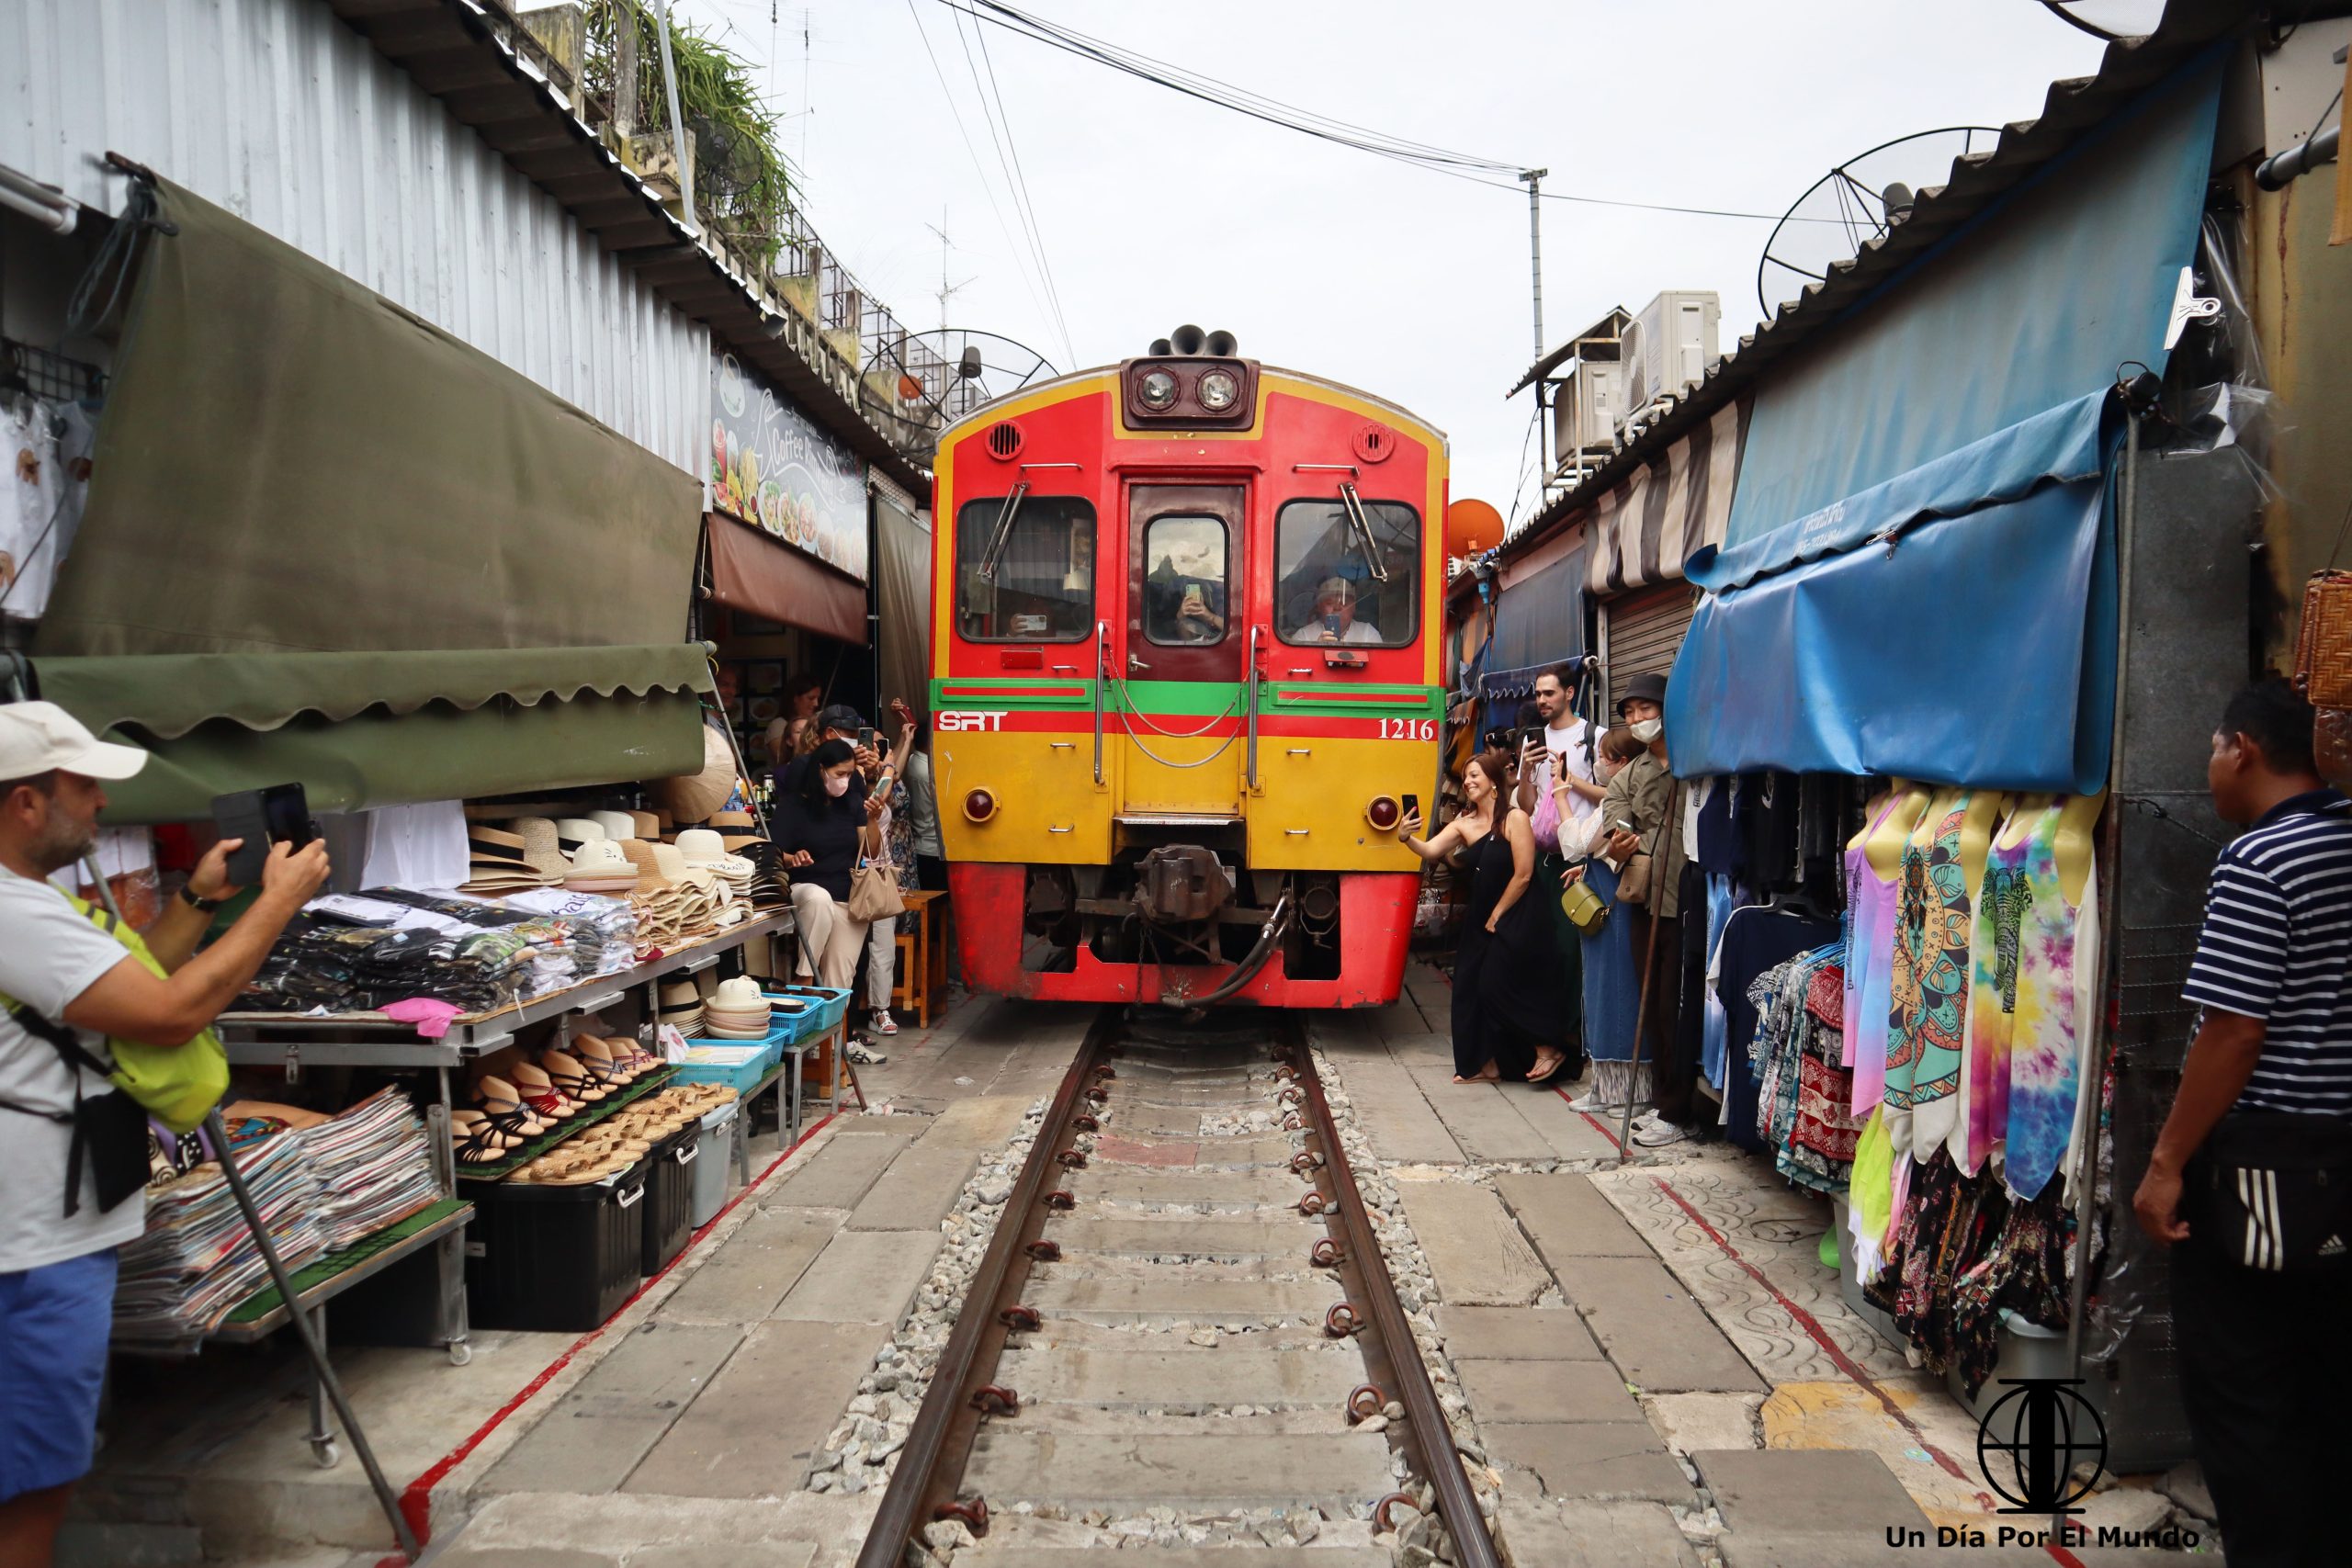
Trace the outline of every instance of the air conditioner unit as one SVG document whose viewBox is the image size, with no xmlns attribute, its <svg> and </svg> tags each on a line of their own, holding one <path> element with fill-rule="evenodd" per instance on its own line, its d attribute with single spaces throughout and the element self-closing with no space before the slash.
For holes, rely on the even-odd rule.
<svg viewBox="0 0 2352 1568">
<path fill-rule="evenodd" d="M 1658 293 L 1625 330 L 1623 359 L 1627 368 L 1626 406 L 1621 422 L 1639 419 L 1652 405 L 1701 381 L 1716 358 L 1720 320 L 1719 296 L 1713 291 L 1674 290 Z"/>
<path fill-rule="evenodd" d="M 1611 449 L 1618 426 L 1627 412 L 1627 365 L 1620 360 L 1580 358 L 1566 379 L 1556 385 L 1553 412 L 1554 428 L 1555 479 L 1570 478 L 1593 466 Z"/>
</svg>

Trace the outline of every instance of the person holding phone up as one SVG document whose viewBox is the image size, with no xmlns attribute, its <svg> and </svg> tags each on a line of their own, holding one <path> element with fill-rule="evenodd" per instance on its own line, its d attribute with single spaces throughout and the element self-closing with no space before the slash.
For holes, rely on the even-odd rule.
<svg viewBox="0 0 2352 1568">
<path fill-rule="evenodd" d="M 203 1032 L 255 975 L 283 927 L 323 885 L 330 866 L 323 843 L 272 844 L 260 873 L 260 896 L 217 942 L 197 953 L 220 903 L 242 891 L 229 885 L 225 866 L 242 840 L 224 840 L 204 854 L 179 897 L 144 934 L 116 930 L 107 912 L 78 905 L 46 879 L 78 862 L 96 843 L 107 782 L 132 778 L 149 761 L 140 749 L 103 742 L 53 703 L 0 705 L 0 1540 L 20 1562 L 48 1563 L 72 1487 L 89 1469 L 111 1319 L 119 1247 L 144 1230 L 145 1111 L 111 1105 L 116 1042 L 177 1050 Z M 124 1163 L 134 1163 L 128 1193 L 107 1190 Z"/>
</svg>

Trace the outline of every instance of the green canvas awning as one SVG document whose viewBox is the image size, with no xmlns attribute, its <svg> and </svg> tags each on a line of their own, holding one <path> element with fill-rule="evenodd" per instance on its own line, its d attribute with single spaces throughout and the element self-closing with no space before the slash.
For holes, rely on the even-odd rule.
<svg viewBox="0 0 2352 1568">
<path fill-rule="evenodd" d="M 653 778 L 694 771 L 703 765 L 700 693 L 710 685 L 706 647 L 700 643 L 628 648 L 545 649 L 365 654 L 260 654 L 36 659 L 40 692 L 107 738 L 146 749 L 153 759 L 137 778 L 107 786 L 110 825 L 203 819 L 215 794 L 300 781 L 314 811 L 328 811 Z"/>
</svg>

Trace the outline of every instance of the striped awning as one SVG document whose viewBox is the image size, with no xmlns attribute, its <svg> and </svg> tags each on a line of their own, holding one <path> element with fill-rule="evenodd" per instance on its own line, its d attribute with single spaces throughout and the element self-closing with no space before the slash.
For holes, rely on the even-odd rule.
<svg viewBox="0 0 2352 1568">
<path fill-rule="evenodd" d="M 1638 469 L 1599 500 L 1586 531 L 1590 544 L 1586 582 L 1591 594 L 1605 595 L 1684 577 L 1685 559 L 1702 546 L 1723 543 L 1751 404 L 1744 398 L 1717 411 L 1713 418 L 1670 446 L 1661 459 Z"/>
</svg>

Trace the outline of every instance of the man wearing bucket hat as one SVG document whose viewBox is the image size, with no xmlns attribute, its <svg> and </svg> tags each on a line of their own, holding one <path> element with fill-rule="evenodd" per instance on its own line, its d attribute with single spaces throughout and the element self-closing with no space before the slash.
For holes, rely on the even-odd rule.
<svg viewBox="0 0 2352 1568">
<path fill-rule="evenodd" d="M 1630 921 L 1634 956 L 1645 990 L 1640 1055 L 1650 1064 L 1657 1107 L 1646 1125 L 1636 1122 L 1634 1141 L 1644 1147 L 1659 1147 L 1684 1139 L 1691 1112 L 1691 1072 L 1677 1053 L 1682 948 L 1679 886 L 1687 857 L 1682 830 L 1681 787 L 1669 772 L 1663 722 L 1669 688 L 1666 675 L 1645 671 L 1630 676 L 1617 705 L 1618 715 L 1645 749 L 1611 782 L 1600 804 L 1601 851 L 1622 868 L 1618 897 Z"/>
<path fill-rule="evenodd" d="M 77 862 L 96 842 L 106 783 L 133 777 L 149 760 L 139 749 L 102 742 L 55 704 L 0 705 L 0 1537 L 19 1562 L 47 1563 L 71 1487 L 89 1468 L 112 1309 L 118 1248 L 142 1232 L 147 1112 L 110 1081 L 116 1041 L 177 1050 L 203 1032 L 253 977 L 282 929 L 324 882 L 329 866 L 323 843 L 271 849 L 256 901 L 202 954 L 195 951 L 220 901 L 233 895 L 225 867 L 235 840 L 218 844 L 200 860 L 181 896 L 142 937 L 110 933 L 45 879 Z"/>
</svg>

